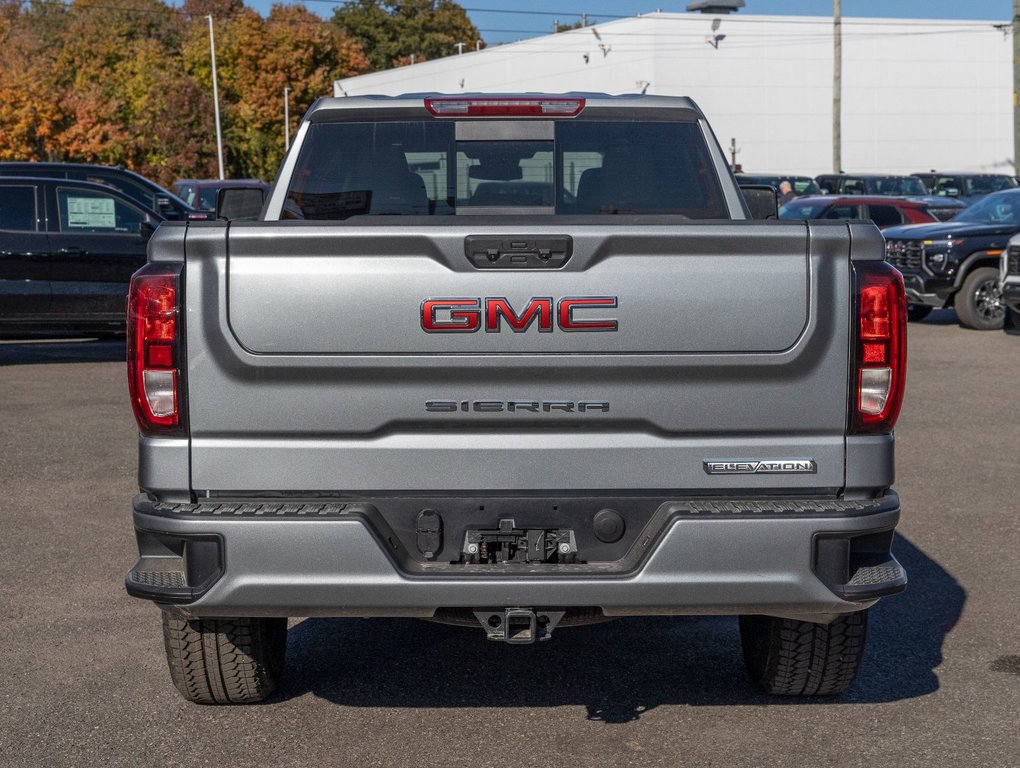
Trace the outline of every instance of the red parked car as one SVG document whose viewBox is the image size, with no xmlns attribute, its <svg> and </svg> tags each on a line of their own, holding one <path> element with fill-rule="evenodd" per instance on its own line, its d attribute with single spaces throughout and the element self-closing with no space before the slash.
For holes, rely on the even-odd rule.
<svg viewBox="0 0 1020 768">
<path fill-rule="evenodd" d="M 951 198 L 866 196 L 862 195 L 843 196 L 835 195 L 796 198 L 779 209 L 779 218 L 788 220 L 843 219 L 858 219 L 871 220 L 881 229 L 897 225 L 929 223 L 948 220 L 965 208 L 966 204 Z"/>
</svg>

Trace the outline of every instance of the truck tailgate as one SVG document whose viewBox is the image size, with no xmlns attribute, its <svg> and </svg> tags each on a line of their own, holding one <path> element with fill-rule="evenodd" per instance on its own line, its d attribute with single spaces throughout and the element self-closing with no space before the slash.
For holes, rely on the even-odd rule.
<svg viewBox="0 0 1020 768">
<path fill-rule="evenodd" d="M 839 489 L 844 481 L 850 278 L 846 228 L 798 223 L 572 224 L 527 225 L 460 217 L 416 226 L 344 226 L 303 223 L 191 226 L 186 241 L 188 381 L 193 489 L 199 492 L 237 490 L 303 493 L 367 491 L 597 489 Z M 518 313 L 538 297 L 555 303 L 566 297 L 613 297 L 617 307 L 584 308 L 579 318 L 617 322 L 609 332 L 568 332 L 536 322 L 518 333 L 503 322 L 499 331 L 428 333 L 423 328 L 423 301 L 502 298 Z M 573 253 L 562 269 L 479 269 L 464 253 L 469 235 L 525 241 L 546 236 L 570 237 Z M 705 461 L 799 459 L 814 461 L 815 473 L 707 474 Z"/>
</svg>

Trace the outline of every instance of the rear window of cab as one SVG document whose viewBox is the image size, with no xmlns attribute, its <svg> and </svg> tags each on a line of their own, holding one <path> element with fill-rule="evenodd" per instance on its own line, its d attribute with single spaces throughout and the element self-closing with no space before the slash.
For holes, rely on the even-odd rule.
<svg viewBox="0 0 1020 768">
<path fill-rule="evenodd" d="M 556 121 L 551 140 L 507 140 L 476 131 L 472 140 L 457 139 L 454 122 L 404 121 L 365 123 L 310 123 L 282 210 L 281 219 L 341 220 L 360 215 L 454 215 L 458 213 L 596 215 L 676 215 L 694 219 L 730 218 L 703 133 L 696 122 L 584 121 Z"/>
</svg>

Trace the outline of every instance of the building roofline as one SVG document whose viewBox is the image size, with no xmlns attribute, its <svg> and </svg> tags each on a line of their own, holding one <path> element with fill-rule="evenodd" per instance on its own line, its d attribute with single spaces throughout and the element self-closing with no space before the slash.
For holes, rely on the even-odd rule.
<svg viewBox="0 0 1020 768">
<path fill-rule="evenodd" d="M 509 54 L 532 47 L 547 45 L 551 40 L 572 41 L 592 30 L 607 34 L 621 33 L 620 26 L 628 26 L 638 22 L 674 20 L 692 24 L 718 18 L 726 25 L 752 25 L 758 23 L 777 23 L 832 26 L 832 16 L 805 16 L 750 14 L 713 14 L 655 11 L 643 14 L 615 19 L 557 33 L 551 33 L 491 46 L 481 49 L 384 70 L 334 80 L 334 95 L 343 95 L 343 83 L 357 81 L 359 90 L 370 87 L 374 79 L 389 83 L 396 73 L 412 67 L 416 77 L 427 77 L 432 69 L 439 71 L 450 67 L 455 60 L 467 68 L 471 66 L 471 57 L 491 56 L 499 52 Z M 992 27 L 998 24 L 1010 24 L 1006 19 L 1001 22 L 985 20 L 915 19 L 861 17 L 842 17 L 844 35 L 853 38 L 853 27 L 890 26 L 965 28 Z"/>
</svg>

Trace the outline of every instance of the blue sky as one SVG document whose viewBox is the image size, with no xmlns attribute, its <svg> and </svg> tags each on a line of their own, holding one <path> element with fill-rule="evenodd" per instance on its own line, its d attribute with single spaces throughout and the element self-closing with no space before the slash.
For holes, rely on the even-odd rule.
<svg viewBox="0 0 1020 768">
<path fill-rule="evenodd" d="M 614 18 L 659 10 L 670 12 L 684 11 L 689 0 L 514 0 L 460 0 L 488 43 L 506 42 L 550 33 L 554 19 L 566 24 L 576 21 L 585 11 L 591 21 L 607 21 Z M 931 19 L 971 19 L 1005 21 L 1012 17 L 1012 3 L 1008 0 L 842 0 L 843 16 Z M 741 14 L 831 15 L 833 5 L 831 0 L 746 0 Z M 309 0 L 305 5 L 327 18 L 342 0 Z M 273 0 L 245 0 L 249 5 L 265 15 Z M 515 12 L 494 12 L 499 10 Z"/>
</svg>

